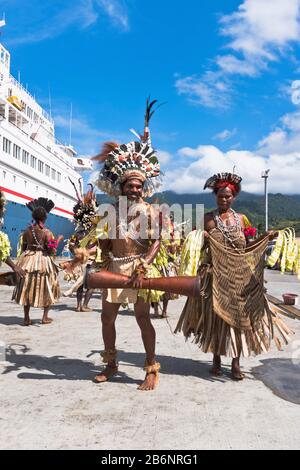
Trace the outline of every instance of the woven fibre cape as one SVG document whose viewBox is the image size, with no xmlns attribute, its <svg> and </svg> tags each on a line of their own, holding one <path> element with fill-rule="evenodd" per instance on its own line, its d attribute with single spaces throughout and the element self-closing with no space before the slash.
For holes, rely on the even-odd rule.
<svg viewBox="0 0 300 470">
<path fill-rule="evenodd" d="M 210 237 L 210 246 L 212 259 L 213 273 L 213 308 L 216 314 L 222 318 L 226 323 L 235 328 L 248 330 L 258 321 L 264 316 L 264 298 L 265 294 L 264 283 L 264 257 L 268 242 L 268 238 L 264 239 L 260 242 L 251 247 L 247 248 L 241 253 L 235 252 Z"/>
</svg>

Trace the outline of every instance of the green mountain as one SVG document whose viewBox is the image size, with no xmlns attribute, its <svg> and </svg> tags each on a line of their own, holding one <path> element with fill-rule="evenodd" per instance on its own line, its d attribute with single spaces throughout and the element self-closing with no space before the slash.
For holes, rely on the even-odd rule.
<svg viewBox="0 0 300 470">
<path fill-rule="evenodd" d="M 294 226 L 298 234 L 300 234 L 300 195 L 285 195 L 278 193 L 276 194 L 269 194 L 269 224 L 270 228 L 283 228 L 289 226 Z M 233 206 L 236 211 L 246 214 L 253 225 L 257 227 L 259 231 L 263 231 L 265 218 L 265 199 L 263 195 L 257 195 L 241 191 Z M 211 193 L 183 194 L 178 194 L 172 191 L 166 191 L 161 193 L 158 193 L 148 201 L 153 202 L 166 203 L 170 205 L 175 204 L 204 204 L 205 212 L 216 207 L 215 196 Z M 111 202 L 111 199 L 107 196 L 102 194 L 97 196 L 100 203 Z"/>
</svg>

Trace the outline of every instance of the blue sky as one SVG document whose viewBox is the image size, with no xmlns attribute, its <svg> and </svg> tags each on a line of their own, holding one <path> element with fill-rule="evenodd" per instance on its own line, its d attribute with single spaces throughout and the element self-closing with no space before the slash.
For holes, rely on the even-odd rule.
<svg viewBox="0 0 300 470">
<path fill-rule="evenodd" d="M 22 81 L 45 109 L 49 110 L 48 91 L 50 87 L 52 100 L 52 113 L 55 120 L 58 138 L 67 142 L 70 102 L 73 107 L 72 142 L 80 154 L 88 156 L 96 153 L 104 140 L 131 141 L 130 127 L 142 130 L 145 99 L 148 94 L 167 104 L 159 109 L 151 124 L 153 143 L 159 152 L 164 173 L 164 188 L 184 192 L 201 192 L 205 179 L 214 172 L 230 170 L 234 167 L 244 177 L 244 190 L 259 192 L 263 190 L 261 171 L 270 167 L 270 189 L 275 192 L 300 193 L 300 112 L 297 93 L 300 77 L 299 46 L 300 42 L 300 0 L 154 0 L 42 0 L 0 0 L 1 11 L 5 12 L 7 25 L 2 32 L 2 42 L 11 52 L 12 74 L 17 77 L 20 70 Z"/>
</svg>

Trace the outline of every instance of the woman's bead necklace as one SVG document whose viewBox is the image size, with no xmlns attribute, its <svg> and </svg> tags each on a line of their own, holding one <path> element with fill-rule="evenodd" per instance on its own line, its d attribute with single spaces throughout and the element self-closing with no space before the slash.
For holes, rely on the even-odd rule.
<svg viewBox="0 0 300 470">
<path fill-rule="evenodd" d="M 35 246 L 39 248 L 43 248 L 37 238 L 36 235 L 33 224 L 31 227 L 31 229 L 32 235 L 36 245 Z"/>
<path fill-rule="evenodd" d="M 235 223 L 230 225 L 226 225 L 222 219 L 218 210 L 215 210 L 213 214 L 214 219 L 216 226 L 221 232 L 226 240 L 230 241 L 229 242 L 233 247 L 236 251 L 242 251 L 236 247 L 235 243 L 238 239 L 239 240 L 242 229 L 240 219 L 237 213 L 232 209 L 230 209 L 230 210 L 233 215 L 234 221 Z"/>
</svg>

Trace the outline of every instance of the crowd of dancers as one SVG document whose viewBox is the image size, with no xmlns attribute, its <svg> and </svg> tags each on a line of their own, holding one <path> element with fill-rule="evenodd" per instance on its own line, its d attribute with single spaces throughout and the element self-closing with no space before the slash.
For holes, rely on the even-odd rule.
<svg viewBox="0 0 300 470">
<path fill-rule="evenodd" d="M 216 197 L 216 209 L 205 214 L 204 227 L 191 232 L 185 240 L 172 219 L 161 212 L 152 204 L 145 201 L 157 188 L 160 166 L 150 138 L 149 123 L 155 102 L 147 101 L 144 132 L 137 141 L 122 144 L 111 142 L 105 144 L 102 151 L 95 159 L 102 166 L 96 183 L 99 189 L 114 198 L 114 221 L 100 214 L 93 186 L 84 194 L 74 185 L 78 201 L 74 208 L 75 231 L 67 243 L 73 260 L 63 262 L 58 266 L 55 258 L 63 237 L 53 235 L 46 225 L 47 215 L 55 205 L 45 197 L 34 200 L 27 205 L 31 212 L 32 221 L 20 238 L 19 255 L 15 263 L 10 258 L 9 241 L 6 234 L 0 232 L 0 257 L 13 271 L 0 275 L 0 284 L 14 285 L 13 300 L 24 308 L 24 325 L 30 326 L 30 308 L 43 308 L 42 324 L 51 324 L 49 309 L 60 299 L 59 269 L 72 286 L 62 294 L 68 296 L 77 293 L 77 311 L 86 312 L 90 310 L 88 304 L 95 289 L 102 289 L 102 310 L 101 317 L 104 348 L 101 354 L 106 366 L 93 380 L 98 383 L 105 382 L 118 372 L 115 323 L 120 306 L 133 304 L 135 317 L 140 330 L 145 352 L 145 378 L 139 389 L 152 390 L 157 386 L 160 366 L 156 359 L 156 337 L 150 314 L 151 304 L 154 310 L 154 317 L 167 317 L 169 300 L 175 300 L 180 294 L 187 295 L 187 300 L 175 330 L 184 334 L 185 338 L 193 338 L 203 352 L 213 354 L 211 373 L 218 376 L 222 374 L 221 356 L 232 357 L 232 379 L 241 381 L 244 377 L 240 367 L 240 357 L 267 352 L 273 339 L 279 348 L 288 341 L 291 332 L 266 299 L 263 276 L 265 253 L 268 243 L 276 234 L 270 231 L 253 240 L 248 239 L 246 230 L 250 224 L 245 215 L 234 211 L 231 206 L 241 190 L 241 177 L 233 173 L 221 172 L 207 179 L 204 189 L 211 189 Z M 120 206 L 120 195 L 127 200 L 126 222 Z M 1 219 L 4 215 L 5 196 L 1 192 Z"/>
</svg>

